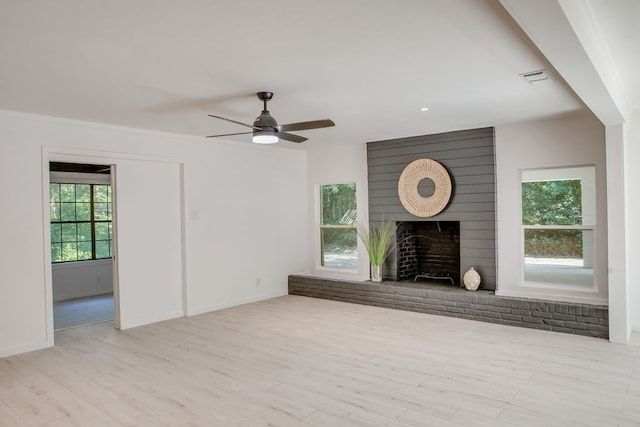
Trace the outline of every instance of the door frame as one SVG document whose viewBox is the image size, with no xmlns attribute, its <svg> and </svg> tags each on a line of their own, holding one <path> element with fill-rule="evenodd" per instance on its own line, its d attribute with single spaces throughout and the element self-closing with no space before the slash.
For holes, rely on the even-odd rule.
<svg viewBox="0 0 640 427">
<path fill-rule="evenodd" d="M 158 162 L 180 164 L 181 222 L 181 254 L 183 306 L 183 315 L 186 315 L 187 295 L 186 283 L 185 216 L 185 197 L 184 160 L 175 158 L 81 149 L 77 149 L 66 147 L 42 146 L 42 184 L 44 259 L 46 340 L 47 346 L 54 346 L 53 293 L 50 231 L 49 190 L 50 177 L 49 172 L 49 162 L 59 162 L 110 165 L 111 169 L 111 176 L 113 211 L 112 218 L 113 236 L 113 278 L 114 312 L 115 329 L 120 329 L 122 321 L 120 311 L 120 291 L 118 261 L 118 211 L 117 207 L 118 199 L 118 163 L 124 160 L 154 161 Z"/>
</svg>

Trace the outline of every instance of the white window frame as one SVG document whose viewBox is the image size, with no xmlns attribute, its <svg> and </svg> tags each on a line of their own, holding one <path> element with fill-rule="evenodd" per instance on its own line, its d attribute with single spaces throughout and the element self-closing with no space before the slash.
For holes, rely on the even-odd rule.
<svg viewBox="0 0 640 427">
<path fill-rule="evenodd" d="M 521 259 L 520 263 L 521 267 L 521 275 L 520 284 L 524 287 L 561 290 L 571 293 L 584 294 L 586 293 L 591 294 L 598 292 L 598 280 L 597 267 L 598 263 L 597 244 L 597 234 L 598 236 L 596 211 L 597 209 L 595 188 L 596 175 L 595 166 L 591 165 L 582 166 L 550 167 L 552 168 L 522 170 L 520 176 L 520 220 L 521 226 L 520 241 Z M 532 281 L 525 278 L 525 236 L 526 230 L 576 230 L 591 231 L 593 238 L 591 245 L 593 268 L 593 280 L 590 286 L 575 284 Z M 559 174 L 539 180 L 551 180 L 579 179 L 583 182 L 582 178 L 570 172 L 582 168 L 590 168 L 593 172 L 593 211 L 587 221 L 591 224 L 563 225 L 526 225 L 522 224 L 522 183 L 534 181 L 529 179 L 525 179 L 525 174 L 530 173 L 554 171 Z M 584 196 L 583 194 L 582 206 L 584 210 Z M 585 217 L 583 214 L 583 223 Z M 563 173 L 567 174 L 565 177 Z"/>
<path fill-rule="evenodd" d="M 354 268 L 339 267 L 333 266 L 327 266 L 323 265 L 323 244 L 322 229 L 353 229 L 357 232 L 357 194 L 358 184 L 354 181 L 350 182 L 327 183 L 316 185 L 316 226 L 317 246 L 316 269 L 321 270 L 339 273 L 339 272 L 350 273 L 358 272 L 359 266 L 359 242 L 357 242 L 356 251 L 357 262 Z M 355 198 L 356 210 L 355 223 L 351 225 L 323 224 L 323 201 L 322 188 L 326 186 L 337 185 L 346 185 L 351 184 L 355 185 Z"/>
</svg>

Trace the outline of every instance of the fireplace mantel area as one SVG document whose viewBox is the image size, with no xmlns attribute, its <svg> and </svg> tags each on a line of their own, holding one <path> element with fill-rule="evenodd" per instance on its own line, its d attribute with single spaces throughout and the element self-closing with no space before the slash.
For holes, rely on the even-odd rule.
<svg viewBox="0 0 640 427">
<path fill-rule="evenodd" d="M 451 277 L 452 280 L 441 280 L 442 284 L 453 283 L 459 286 L 463 275 L 470 267 L 474 267 L 482 277 L 481 289 L 496 290 L 496 211 L 495 140 L 493 128 L 481 128 L 367 143 L 368 199 L 369 222 L 394 222 L 402 244 L 398 244 L 383 267 L 382 275 L 385 279 L 395 281 L 406 279 L 412 280 L 417 275 Z M 405 169 L 413 162 L 422 159 L 429 159 L 437 162 L 445 168 L 451 180 L 451 196 L 443 210 L 431 217 L 418 217 L 409 212 L 403 205 L 399 195 L 399 180 Z M 417 236 L 414 247 L 418 252 L 416 260 L 408 261 L 404 256 L 408 235 Z M 434 193 L 434 183 L 424 178 L 417 187 L 421 196 L 428 197 Z M 453 252 L 456 258 L 444 260 Z M 450 243 L 441 240 L 450 235 Z M 414 264 L 407 273 L 406 264 Z M 426 257 L 430 259 L 425 263 L 419 262 Z M 430 235 L 423 235 L 430 229 Z"/>
</svg>

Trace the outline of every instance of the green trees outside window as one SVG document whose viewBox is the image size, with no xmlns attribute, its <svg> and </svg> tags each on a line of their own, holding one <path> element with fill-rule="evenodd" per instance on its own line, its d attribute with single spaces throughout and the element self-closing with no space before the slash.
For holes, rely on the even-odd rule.
<svg viewBox="0 0 640 427">
<path fill-rule="evenodd" d="M 63 183 L 50 183 L 51 258 L 53 263 L 112 258 L 112 208 L 111 185 Z"/>
<path fill-rule="evenodd" d="M 582 224 L 582 200 L 581 181 L 577 179 L 569 179 L 567 180 L 560 180 L 529 182 L 522 182 L 522 225 L 569 226 Z M 571 258 L 582 258 L 583 254 L 582 230 L 552 229 L 525 229 L 525 256 L 540 257 Z"/>
<path fill-rule="evenodd" d="M 357 251 L 357 220 L 356 197 L 356 184 L 352 183 L 342 184 L 321 185 L 320 190 L 320 230 L 321 252 L 321 266 L 350 269 L 356 269 L 358 264 Z"/>
</svg>

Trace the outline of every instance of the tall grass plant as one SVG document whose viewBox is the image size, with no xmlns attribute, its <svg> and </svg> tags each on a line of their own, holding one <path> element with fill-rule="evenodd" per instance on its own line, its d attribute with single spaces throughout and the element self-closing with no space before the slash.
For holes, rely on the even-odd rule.
<svg viewBox="0 0 640 427">
<path fill-rule="evenodd" d="M 395 234 L 396 228 L 394 223 L 386 221 L 378 223 L 371 223 L 368 227 L 358 226 L 358 235 L 364 244 L 369 256 L 370 263 L 374 266 L 379 266 L 383 265 L 385 261 L 395 246 Z"/>
</svg>

